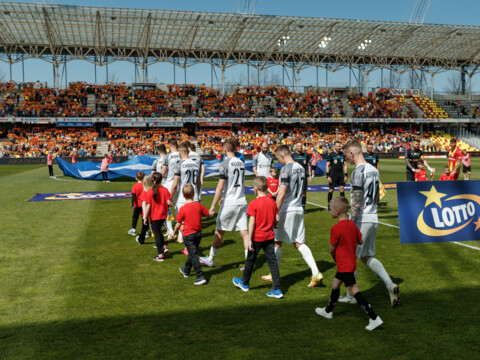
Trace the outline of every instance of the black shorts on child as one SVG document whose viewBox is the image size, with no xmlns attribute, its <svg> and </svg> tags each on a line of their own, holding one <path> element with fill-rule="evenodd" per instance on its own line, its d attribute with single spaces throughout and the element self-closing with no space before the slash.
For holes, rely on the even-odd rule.
<svg viewBox="0 0 480 360">
<path fill-rule="evenodd" d="M 339 272 L 337 271 L 336 275 L 335 273 L 335 278 L 342 281 L 345 285 L 346 286 L 352 286 L 356 284 L 356 280 L 354 274 L 354 272 Z"/>
</svg>

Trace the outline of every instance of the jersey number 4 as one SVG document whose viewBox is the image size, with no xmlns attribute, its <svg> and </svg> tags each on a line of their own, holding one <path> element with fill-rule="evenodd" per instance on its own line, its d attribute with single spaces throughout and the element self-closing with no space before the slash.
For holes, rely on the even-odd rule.
<svg viewBox="0 0 480 360">
<path fill-rule="evenodd" d="M 371 182 L 368 186 L 366 195 L 366 199 L 365 203 L 368 207 L 368 205 L 376 204 L 378 199 L 379 191 L 379 182 L 377 179 L 375 182 Z"/>
</svg>

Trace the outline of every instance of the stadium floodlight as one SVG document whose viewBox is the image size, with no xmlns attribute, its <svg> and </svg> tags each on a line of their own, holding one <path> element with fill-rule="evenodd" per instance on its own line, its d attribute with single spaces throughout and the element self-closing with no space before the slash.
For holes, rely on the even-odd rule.
<svg viewBox="0 0 480 360">
<path fill-rule="evenodd" d="M 278 46 L 282 46 L 286 45 L 288 40 L 290 40 L 290 36 L 286 35 L 285 37 L 285 35 L 283 36 L 279 39 L 278 38 L 277 45 Z"/>
<path fill-rule="evenodd" d="M 319 47 L 324 48 L 327 46 L 329 41 L 331 41 L 331 38 L 326 36 L 321 41 L 319 45 Z"/>
</svg>

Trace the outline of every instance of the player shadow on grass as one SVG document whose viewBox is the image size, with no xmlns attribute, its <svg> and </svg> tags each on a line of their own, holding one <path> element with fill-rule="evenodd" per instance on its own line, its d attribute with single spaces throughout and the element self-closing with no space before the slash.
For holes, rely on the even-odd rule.
<svg viewBox="0 0 480 360">
<path fill-rule="evenodd" d="M 306 211 L 306 215 L 313 213 L 320 212 L 326 212 L 327 210 L 323 208 L 317 207 L 313 207 L 315 208 L 307 208 Z"/>
</svg>

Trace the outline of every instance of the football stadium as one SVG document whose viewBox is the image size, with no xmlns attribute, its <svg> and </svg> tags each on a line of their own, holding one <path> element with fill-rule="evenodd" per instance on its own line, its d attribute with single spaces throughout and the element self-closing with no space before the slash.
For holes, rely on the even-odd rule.
<svg viewBox="0 0 480 360">
<path fill-rule="evenodd" d="M 0 2 L 0 181 L 2 192 L 0 258 L 0 359 L 443 359 L 473 359 L 478 357 L 480 269 L 480 93 L 477 83 L 480 63 L 480 26 L 454 19 L 455 10 L 431 0 L 415 0 L 393 5 L 375 1 L 331 5 L 330 16 L 317 15 L 321 6 L 267 1 L 237 0 L 207 4 L 184 1 L 163 6 L 163 2 L 49 1 Z M 462 12 L 480 10 L 476 2 L 464 1 Z"/>
</svg>

